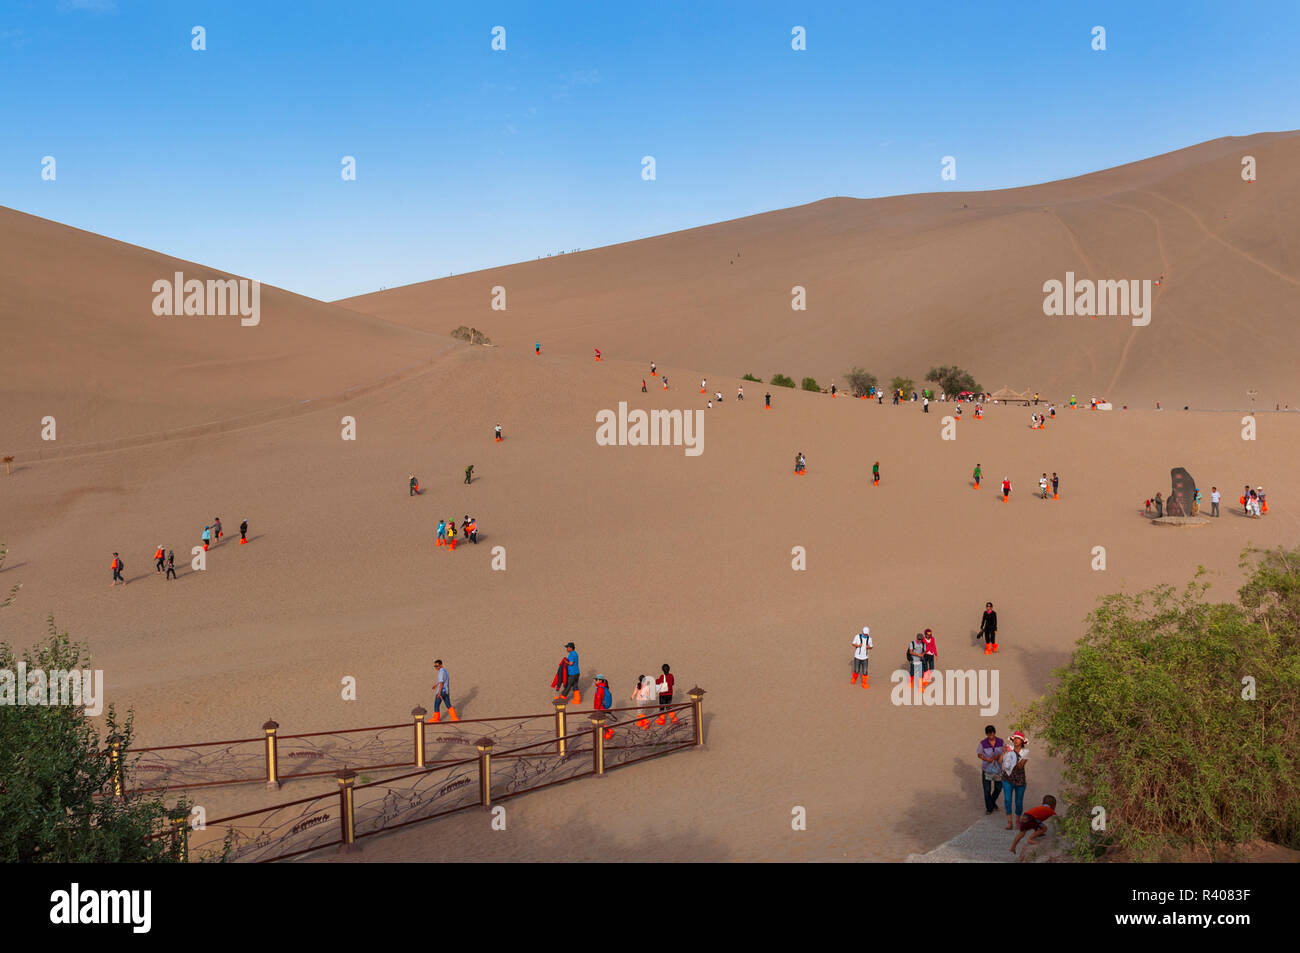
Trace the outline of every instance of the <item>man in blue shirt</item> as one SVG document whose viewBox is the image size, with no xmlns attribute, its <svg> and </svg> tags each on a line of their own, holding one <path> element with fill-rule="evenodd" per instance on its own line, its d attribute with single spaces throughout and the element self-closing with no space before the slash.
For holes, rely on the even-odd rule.
<svg viewBox="0 0 1300 953">
<path fill-rule="evenodd" d="M 449 692 L 449 673 L 443 666 L 442 659 L 436 659 L 434 663 L 435 673 L 435 682 L 432 687 L 435 692 L 434 705 L 434 711 L 431 717 L 427 719 L 427 723 L 436 723 L 441 721 L 440 705 L 446 703 L 450 721 L 459 721 L 458 716 L 451 702 Z"/>
<path fill-rule="evenodd" d="M 566 661 L 566 680 L 560 694 L 568 696 L 571 692 L 573 696 L 572 703 L 576 705 L 581 703 L 581 695 L 578 687 L 580 675 L 579 657 L 573 642 L 569 642 L 564 646 L 567 650 Z"/>
</svg>

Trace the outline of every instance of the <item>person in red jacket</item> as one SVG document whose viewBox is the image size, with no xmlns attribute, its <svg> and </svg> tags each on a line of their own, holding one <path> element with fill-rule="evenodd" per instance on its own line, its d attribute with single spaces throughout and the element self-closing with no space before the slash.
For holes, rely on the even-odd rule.
<svg viewBox="0 0 1300 953">
<path fill-rule="evenodd" d="M 655 723 L 663 726 L 666 722 L 666 718 L 670 718 L 675 724 L 678 720 L 676 714 L 672 712 L 666 712 L 667 708 L 672 705 L 675 680 L 670 671 L 669 665 L 665 663 L 661 667 L 663 674 L 656 679 L 656 688 L 658 692 L 658 700 L 660 713 Z"/>
<path fill-rule="evenodd" d="M 593 703 L 593 711 L 608 711 L 612 708 L 613 700 L 612 692 L 605 676 L 598 674 L 594 678 L 595 685 Z M 603 735 L 606 740 L 612 739 L 614 733 L 612 728 L 607 720 Z"/>
<path fill-rule="evenodd" d="M 165 562 L 165 550 L 163 546 L 159 545 L 156 550 L 154 557 L 156 561 L 156 572 L 160 574 L 164 572 Z"/>
<path fill-rule="evenodd" d="M 1022 816 L 1017 834 L 1013 840 L 1010 851 L 1014 854 L 1021 839 L 1025 837 L 1026 833 L 1030 834 L 1026 844 L 1035 843 L 1043 837 L 1046 832 L 1046 822 L 1055 815 L 1056 799 L 1051 795 L 1045 795 L 1040 806 L 1031 808 Z"/>
</svg>

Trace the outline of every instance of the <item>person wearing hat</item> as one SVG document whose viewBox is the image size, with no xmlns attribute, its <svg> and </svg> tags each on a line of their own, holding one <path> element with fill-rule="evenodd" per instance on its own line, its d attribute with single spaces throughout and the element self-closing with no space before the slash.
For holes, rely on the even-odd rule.
<svg viewBox="0 0 1300 953">
<path fill-rule="evenodd" d="M 205 525 L 201 538 L 204 551 L 207 551 L 212 538 L 212 531 L 210 525 Z"/>
<path fill-rule="evenodd" d="M 985 640 L 985 655 L 994 654 L 998 650 L 997 643 L 997 615 L 991 602 L 987 602 L 983 613 L 978 631 L 977 640 L 981 635 Z"/>
<path fill-rule="evenodd" d="M 934 678 L 933 673 L 937 656 L 937 644 L 931 629 L 926 627 L 923 638 L 923 671 L 922 686 Z"/>
<path fill-rule="evenodd" d="M 502 430 L 502 425 L 496 424 L 494 431 L 494 440 L 499 443 L 503 441 Z M 644 389 L 644 381 L 643 383 L 643 391 Z"/>
<path fill-rule="evenodd" d="M 441 659 L 435 659 L 434 663 L 435 673 L 435 683 L 431 686 L 435 693 L 433 713 L 426 719 L 426 723 L 437 723 L 441 721 L 440 706 L 445 703 L 451 721 L 458 721 L 459 718 L 451 701 L 449 693 L 449 675 Z"/>
<path fill-rule="evenodd" d="M 1024 791 L 1027 785 L 1025 769 L 1029 754 L 1027 748 L 1025 736 L 1022 731 L 1017 730 L 1009 737 L 1010 744 L 1003 754 L 1002 765 L 1003 799 L 1007 822 L 1006 829 L 1011 830 L 1015 826 L 1012 820 L 1014 796 L 1015 824 L 1019 823 L 1023 814 Z"/>
<path fill-rule="evenodd" d="M 594 683 L 593 712 L 600 711 L 609 711 L 612 707 L 612 692 L 606 678 L 603 674 L 596 674 L 593 679 Z M 610 723 L 613 719 L 608 716 L 603 736 L 607 740 L 611 739 L 614 733 Z"/>
<path fill-rule="evenodd" d="M 165 549 L 163 545 L 159 544 L 154 555 L 156 562 L 156 572 L 160 574 L 164 572 L 165 564 Z"/>
<path fill-rule="evenodd" d="M 853 673 L 851 679 L 851 684 L 855 683 L 860 675 L 862 688 L 868 688 L 868 659 L 869 649 L 873 647 L 868 626 L 863 626 L 860 633 L 855 634 L 852 643 L 854 648 L 853 665 Z"/>
<path fill-rule="evenodd" d="M 166 564 L 165 580 L 177 578 L 175 568 L 175 560 L 174 551 L 169 550 L 167 553 Z"/>
<path fill-rule="evenodd" d="M 409 496 L 417 496 L 419 491 L 418 480 L 414 474 L 409 475 Z"/>
<path fill-rule="evenodd" d="M 245 517 L 241 522 L 239 529 L 241 534 L 240 543 L 242 545 L 247 543 L 248 520 Z"/>
<path fill-rule="evenodd" d="M 581 695 L 579 687 L 580 671 L 579 655 L 573 642 L 567 642 L 564 647 L 567 651 L 564 662 L 565 681 L 558 691 L 560 696 L 574 695 L 572 701 L 574 705 L 581 704 Z"/>
</svg>

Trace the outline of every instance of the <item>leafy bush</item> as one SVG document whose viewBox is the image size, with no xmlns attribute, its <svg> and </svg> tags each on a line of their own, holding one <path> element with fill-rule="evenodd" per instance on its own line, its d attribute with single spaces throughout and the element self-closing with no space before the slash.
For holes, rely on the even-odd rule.
<svg viewBox="0 0 1300 953">
<path fill-rule="evenodd" d="M 770 383 L 774 386 L 793 388 L 795 387 L 795 382 L 788 376 L 781 374 L 776 374 L 771 379 Z"/>
<path fill-rule="evenodd" d="M 1063 796 L 1073 807 L 1062 820 L 1062 831 L 1079 857 L 1087 860 L 1112 847 L 1131 859 L 1154 859 L 1189 849 L 1219 854 L 1224 847 L 1261 839 L 1300 849 L 1300 550 L 1263 551 L 1235 603 L 1202 602 L 1207 585 L 1194 580 L 1182 594 L 1165 585 L 1134 595 L 1110 594 L 1088 618 L 1088 627 L 1068 665 L 1055 673 L 1057 684 L 1026 711 L 1019 725 L 1037 733 L 1065 763 Z M 1094 805 L 1105 809 L 1105 831 L 1093 831 Z"/>
<path fill-rule="evenodd" d="M 877 386 L 878 381 L 875 375 L 868 372 L 855 365 L 845 376 L 851 392 L 854 397 L 860 397 L 868 395 Z"/>
<path fill-rule="evenodd" d="M 761 379 L 755 376 L 750 373 L 746 373 L 742 378 L 742 380 L 747 381 L 762 383 Z"/>
<path fill-rule="evenodd" d="M 805 377 L 802 381 L 801 387 L 803 391 L 820 392 L 820 388 L 814 378 L 810 377 Z"/>
<path fill-rule="evenodd" d="M 893 391 L 902 391 L 903 397 L 905 399 L 909 398 L 911 393 L 915 390 L 915 384 L 912 379 L 898 376 L 891 379 L 891 387 Z"/>
<path fill-rule="evenodd" d="M 964 391 L 980 392 L 981 389 L 971 374 L 955 366 L 932 367 L 926 377 L 927 381 L 938 384 L 943 392 L 951 398 Z"/>
<path fill-rule="evenodd" d="M 48 862 L 65 863 L 170 862 L 179 859 L 172 853 L 170 838 L 146 839 L 166 826 L 168 809 L 160 795 L 133 795 L 126 800 L 96 795 L 112 791 L 113 766 L 83 705 L 0 704 L 0 818 L 0 863 Z M 22 653 L 29 672 L 75 671 L 90 666 L 84 647 L 58 632 L 50 618 L 48 639 L 36 648 Z M 105 711 L 106 737 L 120 736 L 123 750 L 128 752 L 133 734 L 133 715 L 120 724 L 112 705 Z M 18 659 L 10 645 L 0 641 L 0 670 L 16 673 Z M 124 756 L 124 778 L 130 761 Z"/>
<path fill-rule="evenodd" d="M 462 325 L 453 330 L 450 334 L 454 338 L 466 341 L 472 344 L 490 345 L 491 341 L 484 333 L 475 328 L 466 327 Z"/>
</svg>

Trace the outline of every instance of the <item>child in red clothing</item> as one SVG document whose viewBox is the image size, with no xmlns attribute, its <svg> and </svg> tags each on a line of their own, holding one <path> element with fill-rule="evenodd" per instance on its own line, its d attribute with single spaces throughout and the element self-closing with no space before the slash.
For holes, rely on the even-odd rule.
<svg viewBox="0 0 1300 953">
<path fill-rule="evenodd" d="M 1030 833 L 1027 844 L 1036 843 L 1046 832 L 1046 822 L 1055 815 L 1056 799 L 1051 795 L 1045 795 L 1042 805 L 1031 808 L 1021 817 L 1020 827 L 1009 850 L 1014 854 L 1019 843 L 1026 833 Z"/>
</svg>

